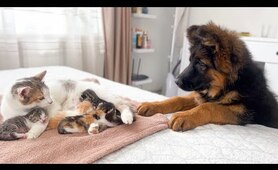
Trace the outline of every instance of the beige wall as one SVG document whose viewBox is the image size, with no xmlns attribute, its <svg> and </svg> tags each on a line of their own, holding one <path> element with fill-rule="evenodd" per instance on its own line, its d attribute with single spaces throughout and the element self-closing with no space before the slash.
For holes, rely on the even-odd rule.
<svg viewBox="0 0 278 170">
<path fill-rule="evenodd" d="M 190 8 L 190 14 L 189 18 L 190 18 L 189 25 L 198 24 L 202 24 L 206 23 L 210 20 L 214 21 L 217 24 L 219 24 L 229 28 L 229 29 L 233 29 L 240 32 L 250 32 L 254 36 L 261 36 L 262 28 L 265 27 L 265 28 L 269 27 L 270 29 L 268 36 L 274 38 L 278 38 L 278 8 L 248 8 L 244 7 L 238 8 L 208 8 L 210 7 L 203 8 L 200 7 L 196 8 Z"/>
</svg>

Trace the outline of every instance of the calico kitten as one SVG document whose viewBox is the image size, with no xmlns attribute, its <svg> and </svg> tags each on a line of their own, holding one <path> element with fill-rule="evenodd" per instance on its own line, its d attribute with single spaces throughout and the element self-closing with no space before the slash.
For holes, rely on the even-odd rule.
<svg viewBox="0 0 278 170">
<path fill-rule="evenodd" d="M 80 100 L 81 102 L 85 100 L 90 101 L 93 107 L 93 108 L 97 108 L 105 113 L 105 119 L 109 121 L 110 122 L 118 123 L 122 123 L 121 116 L 121 115 L 120 111 L 116 109 L 115 105 L 100 98 L 97 95 L 94 91 L 90 89 L 86 89 L 81 95 Z"/>
<path fill-rule="evenodd" d="M 97 108 L 94 108 L 94 106 L 90 101 L 86 100 L 85 100 L 79 104 L 77 108 L 79 113 L 83 115 L 71 116 L 66 117 L 62 120 L 61 120 L 59 124 L 57 129 L 60 134 L 64 134 L 82 132 L 88 132 L 89 134 L 101 132 L 110 127 L 113 127 L 123 123 L 121 120 L 120 115 L 116 115 L 117 112 L 114 105 L 110 103 L 103 101 L 103 102 L 99 104 Z M 107 119 L 107 115 L 109 115 L 110 120 L 114 121 L 110 121 Z"/>
<path fill-rule="evenodd" d="M 1 111 L 4 121 L 10 118 L 18 116 L 23 116 L 27 114 L 33 108 L 39 107 L 43 108 L 49 105 L 53 102 L 50 96 L 49 89 L 42 80 L 46 74 L 46 70 L 34 76 L 20 79 L 19 79 L 14 83 L 8 87 L 4 94 L 3 99 L 1 105 Z M 37 138 L 46 128 L 48 124 L 34 124 L 27 134 L 27 138 L 30 139 Z"/>
<path fill-rule="evenodd" d="M 47 122 L 47 114 L 45 110 L 41 108 L 34 108 L 30 110 L 30 112 L 23 116 L 18 116 L 11 118 L 10 118 L 3 122 L 0 126 L 0 140 L 5 140 L 7 141 L 12 140 L 23 139 L 28 137 L 28 131 L 36 124 L 46 124 Z"/>
</svg>

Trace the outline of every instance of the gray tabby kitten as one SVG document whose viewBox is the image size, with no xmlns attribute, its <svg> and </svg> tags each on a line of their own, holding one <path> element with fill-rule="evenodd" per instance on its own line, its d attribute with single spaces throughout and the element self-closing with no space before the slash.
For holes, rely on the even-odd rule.
<svg viewBox="0 0 278 170">
<path fill-rule="evenodd" d="M 31 128 L 33 126 L 36 124 L 47 124 L 48 122 L 47 120 L 48 118 L 45 110 L 41 108 L 37 107 L 32 109 L 31 108 L 30 112 L 23 116 L 15 116 L 17 117 L 10 118 L 3 122 L 0 126 L 0 140 L 10 141 L 11 140 L 24 139 L 28 137 L 27 134 L 27 133 Z"/>
</svg>

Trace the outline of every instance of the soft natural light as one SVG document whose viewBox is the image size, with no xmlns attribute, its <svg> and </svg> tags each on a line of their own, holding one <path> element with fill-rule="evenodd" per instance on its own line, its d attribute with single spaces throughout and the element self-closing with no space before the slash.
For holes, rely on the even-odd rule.
<svg viewBox="0 0 278 170">
<path fill-rule="evenodd" d="M 84 31 L 83 20 L 88 21 L 93 24 L 94 20 L 101 20 L 100 8 L 15 8 L 14 12 L 14 16 L 16 25 L 16 33 L 19 35 L 33 34 L 34 35 L 38 34 L 43 35 L 62 35 L 66 34 L 74 28 L 75 34 L 80 34 Z M 95 26 L 91 26 L 91 31 L 96 33 L 101 29 Z M 88 27 L 88 25 L 85 26 Z"/>
</svg>

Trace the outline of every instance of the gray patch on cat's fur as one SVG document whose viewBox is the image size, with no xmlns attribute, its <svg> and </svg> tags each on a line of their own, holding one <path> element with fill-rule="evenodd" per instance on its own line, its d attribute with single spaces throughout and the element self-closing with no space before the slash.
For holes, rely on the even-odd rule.
<svg viewBox="0 0 278 170">
<path fill-rule="evenodd" d="M 69 92 L 75 89 L 76 85 L 76 82 L 71 80 L 60 80 L 60 81 L 63 85 L 67 93 L 68 92 Z"/>
</svg>

